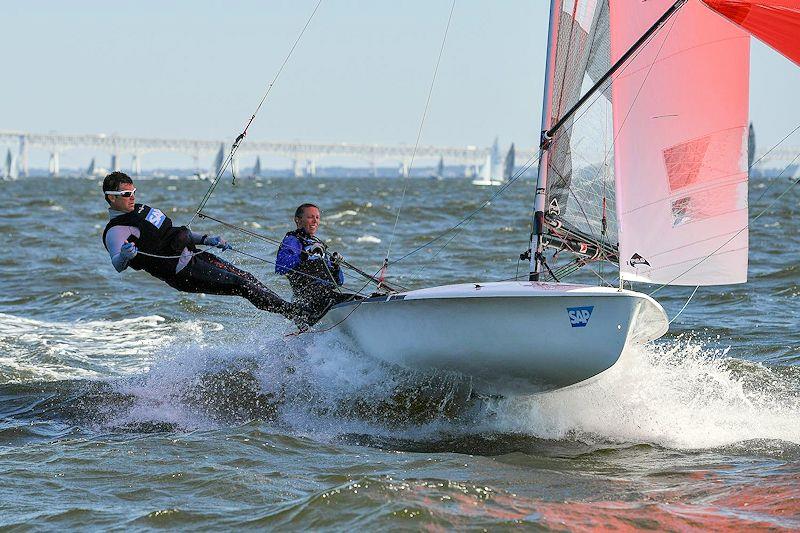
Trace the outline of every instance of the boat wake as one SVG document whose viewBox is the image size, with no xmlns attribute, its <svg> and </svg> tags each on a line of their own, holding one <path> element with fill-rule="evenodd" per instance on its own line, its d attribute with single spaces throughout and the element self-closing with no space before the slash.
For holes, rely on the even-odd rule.
<svg viewBox="0 0 800 533">
<path fill-rule="evenodd" d="M 589 383 L 533 397 L 501 400 L 490 408 L 494 415 L 490 427 L 501 432 L 521 432 L 545 439 L 577 439 L 588 443 L 602 441 L 625 443 L 646 443 L 670 448 L 689 449 L 714 448 L 746 441 L 782 441 L 800 444 L 800 370 L 795 367 L 771 367 L 729 357 L 728 350 L 709 349 L 704 342 L 689 336 L 633 348 L 624 353 L 619 363 Z"/>
<path fill-rule="evenodd" d="M 588 446 L 643 444 L 682 449 L 718 448 L 747 442 L 800 444 L 800 370 L 794 367 L 770 367 L 729 357 L 726 350 L 709 349 L 704 342 L 690 336 L 627 350 L 618 364 L 586 384 L 528 397 L 488 398 L 476 394 L 469 380 L 452 374 L 425 375 L 388 366 L 360 355 L 336 334 L 274 339 L 250 338 L 213 346 L 181 342 L 164 345 L 166 337 L 186 338 L 175 330 L 188 327 L 166 324 L 155 316 L 114 323 L 116 333 L 133 330 L 128 361 L 110 369 L 101 366 L 106 353 L 59 358 L 60 366 L 35 372 L 8 365 L 14 354 L 9 347 L 35 337 L 42 346 L 50 346 L 40 324 L 28 324 L 13 337 L 8 324 L 1 321 L 4 358 L 0 362 L 2 407 L 0 444 L 102 434 L 213 429 L 256 421 L 294 435 L 405 449 L 439 449 L 484 454 L 503 453 L 526 447 L 526 443 L 555 442 Z M 61 331 L 48 325 L 52 338 L 98 334 L 109 327 L 85 322 Z M 133 338 L 151 339 L 135 348 Z M 158 352 L 152 360 L 135 354 Z"/>
</svg>

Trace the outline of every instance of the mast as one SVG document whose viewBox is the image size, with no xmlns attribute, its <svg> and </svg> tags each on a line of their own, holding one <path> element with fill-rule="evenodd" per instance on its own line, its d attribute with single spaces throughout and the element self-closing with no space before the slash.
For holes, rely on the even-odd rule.
<svg viewBox="0 0 800 533">
<path fill-rule="evenodd" d="M 543 249 L 544 211 L 546 203 L 546 169 L 548 164 L 549 156 L 546 144 L 542 142 L 540 147 L 535 198 L 534 203 L 533 229 L 531 236 L 529 281 L 538 281 L 541 268 L 540 260 Z M 548 40 L 546 57 L 542 112 L 542 132 L 546 132 L 550 126 L 552 109 L 551 100 L 552 86 L 552 68 L 554 61 L 556 34 L 558 27 L 559 8 L 561 4 L 561 0 L 551 0 Z"/>
<path fill-rule="evenodd" d="M 551 71 L 554 59 L 556 33 L 558 32 L 560 0 L 551 0 L 550 26 L 548 40 L 542 120 L 542 130 L 540 142 L 540 152 L 534 209 L 533 231 L 531 241 L 531 261 L 529 281 L 538 281 L 542 265 L 543 254 L 544 211 L 546 204 L 546 196 L 547 178 L 546 171 L 549 161 L 549 148 L 553 137 L 567 122 L 578 109 L 621 67 L 630 59 L 666 21 L 685 4 L 687 0 L 676 0 L 647 31 L 642 34 L 639 38 L 581 98 L 553 124 L 551 97 L 553 83 Z"/>
</svg>

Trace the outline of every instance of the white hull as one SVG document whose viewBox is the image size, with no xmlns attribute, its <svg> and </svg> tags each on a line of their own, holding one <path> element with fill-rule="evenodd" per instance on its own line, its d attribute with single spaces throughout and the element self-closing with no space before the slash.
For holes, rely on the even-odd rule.
<svg viewBox="0 0 800 533">
<path fill-rule="evenodd" d="M 614 365 L 627 344 L 647 342 L 663 335 L 668 329 L 667 317 L 659 304 L 645 294 L 606 287 L 529 282 L 496 282 L 498 283 L 452 285 L 414 291 L 335 306 L 324 318 L 319 327 L 329 327 L 338 323 L 337 328 L 352 339 L 363 352 L 378 359 L 412 369 L 427 371 L 436 370 L 455 371 L 471 377 L 477 391 L 490 394 L 529 394 L 573 385 L 593 377 Z"/>
<path fill-rule="evenodd" d="M 472 185 L 485 186 L 493 186 L 502 185 L 504 182 L 501 180 L 482 179 L 472 180 Z"/>
</svg>

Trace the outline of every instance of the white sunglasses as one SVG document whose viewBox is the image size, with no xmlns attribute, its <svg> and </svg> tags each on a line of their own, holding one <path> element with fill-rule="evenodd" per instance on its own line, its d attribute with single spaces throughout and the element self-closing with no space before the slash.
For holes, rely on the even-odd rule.
<svg viewBox="0 0 800 533">
<path fill-rule="evenodd" d="M 131 189 L 133 190 L 117 191 L 104 191 L 104 194 L 115 196 L 120 196 L 126 198 L 128 198 L 134 195 L 135 195 L 136 189 L 136 188 Z"/>
</svg>

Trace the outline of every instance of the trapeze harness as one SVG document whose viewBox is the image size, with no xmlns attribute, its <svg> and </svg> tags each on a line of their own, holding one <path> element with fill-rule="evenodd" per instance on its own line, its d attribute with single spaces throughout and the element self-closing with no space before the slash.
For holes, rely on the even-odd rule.
<svg viewBox="0 0 800 533">
<path fill-rule="evenodd" d="M 285 301 L 268 288 L 251 274 L 208 252 L 199 252 L 192 242 L 190 230 L 185 226 L 175 227 L 169 217 L 159 210 L 143 204 L 135 204 L 133 211 L 111 218 L 101 237 L 106 248 L 106 235 L 111 228 L 117 226 L 131 226 L 139 229 L 141 235 L 136 239 L 132 234 L 128 240 L 135 243 L 140 252 L 127 264 L 135 270 L 143 270 L 155 277 L 164 281 L 172 287 L 183 292 L 243 296 L 259 309 L 279 313 L 288 318 L 298 317 L 298 306 Z M 194 255 L 186 266 L 176 273 L 178 257 L 184 249 L 190 250 Z"/>
<path fill-rule="evenodd" d="M 326 244 L 321 239 L 310 235 L 302 229 L 286 232 L 283 243 L 290 237 L 297 239 L 301 245 L 300 264 L 285 272 L 297 301 L 305 305 L 313 311 L 316 316 L 320 317 L 333 305 L 354 299 L 355 295 L 348 292 L 342 293 L 334 289 L 343 283 L 340 268 L 331 261 Z"/>
</svg>

